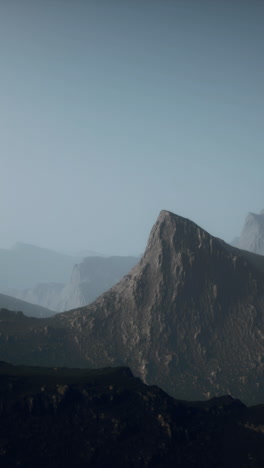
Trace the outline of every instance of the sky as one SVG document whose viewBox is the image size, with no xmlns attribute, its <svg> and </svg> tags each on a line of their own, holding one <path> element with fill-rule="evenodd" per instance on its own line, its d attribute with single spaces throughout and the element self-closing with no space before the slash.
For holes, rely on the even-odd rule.
<svg viewBox="0 0 264 468">
<path fill-rule="evenodd" d="M 86 249 L 109 255 L 137 255 L 144 251 L 150 230 L 161 210 L 166 209 L 192 220 L 214 235 L 229 241 L 239 234 L 248 211 L 257 212 L 264 208 L 264 157 L 263 153 L 264 133 L 264 31 L 263 26 L 264 4 L 262 0 L 36 0 L 0 0 L 0 210 L 1 216 L 0 247 L 10 248 L 17 240 L 70 253 Z"/>
</svg>

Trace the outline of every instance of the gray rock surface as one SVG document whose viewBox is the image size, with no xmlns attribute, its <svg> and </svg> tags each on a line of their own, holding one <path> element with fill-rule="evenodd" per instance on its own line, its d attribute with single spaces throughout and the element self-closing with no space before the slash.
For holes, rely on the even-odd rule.
<svg viewBox="0 0 264 468">
<path fill-rule="evenodd" d="M 0 359 L 29 364 L 94 367 L 126 365 L 147 384 L 157 384 L 177 398 L 190 399 L 203 399 L 222 394 L 230 394 L 246 403 L 254 404 L 263 400 L 264 373 L 264 257 L 237 249 L 214 237 L 189 220 L 175 215 L 167 211 L 162 211 L 151 232 L 146 250 L 141 260 L 119 283 L 88 306 L 57 315 L 45 321 L 32 320 L 6 312 L 2 315 L 0 345 Z M 11 348 L 10 342 L 16 343 Z"/>
<path fill-rule="evenodd" d="M 259 214 L 251 213 L 247 215 L 243 229 L 241 235 L 232 242 L 232 245 L 245 250 L 262 255 L 264 255 L 264 209 Z"/>
</svg>

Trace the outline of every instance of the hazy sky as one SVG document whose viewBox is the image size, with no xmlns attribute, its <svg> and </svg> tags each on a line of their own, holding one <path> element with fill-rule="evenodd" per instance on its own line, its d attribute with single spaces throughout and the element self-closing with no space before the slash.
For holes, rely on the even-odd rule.
<svg viewBox="0 0 264 468">
<path fill-rule="evenodd" d="M 0 204 L 1 216 L 0 247 L 8 247 L 18 240 L 70 252 L 85 249 L 111 254 L 138 254 L 144 250 L 149 232 L 161 209 L 167 209 L 195 221 L 214 235 L 229 241 L 240 232 L 247 211 L 259 212 L 264 206 L 264 118 L 264 2 L 260 0 L 129 0 L 0 0 Z"/>
</svg>

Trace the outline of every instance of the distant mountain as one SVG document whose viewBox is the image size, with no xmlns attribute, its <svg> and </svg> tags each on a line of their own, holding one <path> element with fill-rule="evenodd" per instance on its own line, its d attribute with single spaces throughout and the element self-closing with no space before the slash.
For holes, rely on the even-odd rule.
<svg viewBox="0 0 264 468">
<path fill-rule="evenodd" d="M 257 254 L 264 255 L 264 209 L 259 214 L 251 213 L 247 215 L 243 229 L 241 235 L 232 242 L 232 246 L 233 245 L 237 247 Z"/>
<path fill-rule="evenodd" d="M 138 261 L 137 257 L 114 256 L 114 257 L 95 257 L 86 257 L 81 263 L 74 265 L 70 282 L 65 284 L 55 283 L 44 283 L 36 285 L 35 287 L 24 290 L 10 290 L 10 294 L 26 301 L 35 303 L 52 309 L 58 311 L 63 311 L 89 304 L 101 294 L 117 283 L 124 275 L 128 273 L 131 269 Z"/>
<path fill-rule="evenodd" d="M 77 252 L 73 255 L 80 258 L 93 257 L 106 257 L 107 255 L 99 253 L 94 251 L 88 250 L 81 250 Z"/>
<path fill-rule="evenodd" d="M 112 257 L 86 257 L 81 263 L 74 266 L 71 281 L 65 286 L 61 292 L 57 309 L 59 311 L 67 310 L 83 306 L 89 304 L 104 292 L 106 291 L 116 284 L 125 274 L 129 273 L 131 269 L 138 261 L 137 257 L 114 256 Z"/>
<path fill-rule="evenodd" d="M 49 317 L 55 314 L 56 312 L 46 308 L 40 306 L 35 304 L 29 303 L 7 295 L 0 294 L 0 309 L 8 309 L 12 311 L 18 311 L 23 312 L 26 316 L 30 316 L 42 318 L 45 317 Z"/>
<path fill-rule="evenodd" d="M 24 289 L 10 289 L 5 292 L 19 299 L 30 303 L 37 304 L 42 307 L 45 307 L 53 310 L 57 312 L 60 311 L 60 299 L 62 292 L 66 285 L 62 283 L 40 283 L 35 286 L 36 287 Z"/>
<path fill-rule="evenodd" d="M 0 445 L 1 467 L 9 467 L 22 466 L 28 468 L 40 467 L 45 468 L 85 467 L 96 468 L 175 468 L 229 468 L 233 467 L 246 468 L 263 468 L 264 450 L 264 405 L 249 409 L 239 401 L 227 396 L 210 400 L 206 402 L 190 402 L 175 400 L 157 387 L 148 387 L 134 377 L 128 368 L 109 368 L 94 370 L 14 367 L 2 362 L 0 366 Z"/>
<path fill-rule="evenodd" d="M 57 315 L 41 321 L 5 311 L 1 312 L 0 358 L 11 362 L 37 365 L 98 367 L 126 365 L 147 383 L 158 385 L 177 398 L 192 399 L 204 399 L 215 395 L 230 394 L 249 404 L 263 401 L 264 367 L 264 257 L 235 248 L 214 237 L 189 220 L 163 210 L 151 232 L 146 250 L 140 262 L 116 285 L 88 306 Z"/>
<path fill-rule="evenodd" d="M 65 283 L 69 280 L 74 264 L 79 262 L 81 258 L 73 257 L 50 250 L 28 244 L 18 243 L 11 249 L 0 249 L 0 291 L 5 292 L 9 289 L 17 288 L 18 289 L 30 288 L 39 283 L 48 282 Z"/>
</svg>

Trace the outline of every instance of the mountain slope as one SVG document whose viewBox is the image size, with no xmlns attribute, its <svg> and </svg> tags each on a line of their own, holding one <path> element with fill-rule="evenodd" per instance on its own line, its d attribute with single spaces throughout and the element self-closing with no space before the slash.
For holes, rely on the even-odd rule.
<svg viewBox="0 0 264 468">
<path fill-rule="evenodd" d="M 235 239 L 232 244 L 237 247 L 257 254 L 264 255 L 264 209 L 259 214 L 249 213 L 246 218 L 240 237 Z"/>
<path fill-rule="evenodd" d="M 33 324 L 24 321 L 18 337 L 15 331 L 21 318 L 13 315 L 2 319 L 2 336 L 0 340 L 0 356 L 13 362 L 34 364 L 88 366 L 128 365 L 136 375 L 140 376 L 146 383 L 158 385 L 177 398 L 196 399 L 229 393 L 247 403 L 261 402 L 263 398 L 264 368 L 264 257 L 238 250 L 213 237 L 193 222 L 163 210 L 151 232 L 145 253 L 138 265 L 115 286 L 87 307 L 56 315 L 42 324 L 37 321 Z M 16 340 L 16 347 L 10 347 L 6 337 Z M 58 334 L 57 345 L 55 339 Z"/>
<path fill-rule="evenodd" d="M 126 274 L 130 271 L 133 266 L 137 263 L 138 259 L 137 257 L 127 256 L 97 257 L 86 257 L 81 263 L 74 266 L 70 282 L 64 287 L 59 297 L 58 310 L 62 311 L 84 306 L 91 303 L 93 301 L 100 295 L 116 284 Z"/>
<path fill-rule="evenodd" d="M 27 316 L 32 316 L 41 318 L 53 316 L 56 312 L 38 305 L 26 302 L 10 296 L 2 294 L 0 294 L 0 309 L 8 309 L 14 311 L 18 311 L 22 312 Z"/>
</svg>

